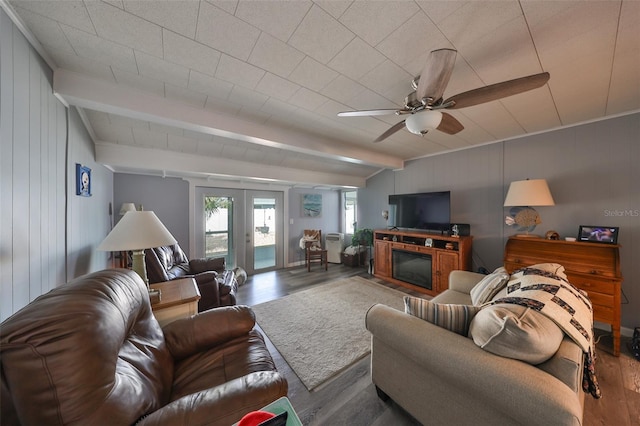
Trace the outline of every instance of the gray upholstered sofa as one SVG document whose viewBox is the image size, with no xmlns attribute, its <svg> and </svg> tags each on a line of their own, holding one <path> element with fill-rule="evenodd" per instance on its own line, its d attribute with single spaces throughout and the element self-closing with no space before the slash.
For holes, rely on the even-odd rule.
<svg viewBox="0 0 640 426">
<path fill-rule="evenodd" d="M 472 339 L 450 331 L 413 316 L 384 305 L 374 305 L 366 315 L 366 325 L 372 336 L 371 371 L 373 381 L 381 398 L 391 398 L 424 425 L 452 424 L 495 425 L 519 424 L 536 425 L 582 425 L 584 393 L 582 389 L 583 352 L 568 336 L 562 340 L 556 354 L 542 364 L 534 365 L 490 353 L 477 346 Z M 454 271 L 449 278 L 449 289 L 432 300 L 439 303 L 471 305 L 471 289 L 482 279 L 483 275 L 464 271 Z"/>
</svg>

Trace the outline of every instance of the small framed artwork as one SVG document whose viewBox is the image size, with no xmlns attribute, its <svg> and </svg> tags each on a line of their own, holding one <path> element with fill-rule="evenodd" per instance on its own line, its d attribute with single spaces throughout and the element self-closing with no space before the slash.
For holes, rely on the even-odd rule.
<svg viewBox="0 0 640 426">
<path fill-rule="evenodd" d="M 579 228 L 578 241 L 611 244 L 617 244 L 618 239 L 619 227 L 594 226 L 589 226 L 581 225 Z"/>
<path fill-rule="evenodd" d="M 91 196 L 91 169 L 80 164 L 76 164 L 76 194 L 80 196 L 89 197 Z"/>
<path fill-rule="evenodd" d="M 302 208 L 304 217 L 320 217 L 322 212 L 322 194 L 302 194 Z"/>
</svg>

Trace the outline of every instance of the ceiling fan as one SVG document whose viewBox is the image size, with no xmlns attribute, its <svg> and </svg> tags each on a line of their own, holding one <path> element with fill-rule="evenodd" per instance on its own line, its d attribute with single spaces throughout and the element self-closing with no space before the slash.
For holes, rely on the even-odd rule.
<svg viewBox="0 0 640 426">
<path fill-rule="evenodd" d="M 380 142 L 405 127 L 412 133 L 422 135 L 433 129 L 452 135 L 461 131 L 465 128 L 456 118 L 449 114 L 439 110 L 450 109 L 457 109 L 489 102 L 541 87 L 549 80 L 550 74 L 545 72 L 498 83 L 464 92 L 443 100 L 442 96 L 451 76 L 455 62 L 457 50 L 445 48 L 432 51 L 429 56 L 421 74 L 412 81 L 413 92 L 406 96 L 403 109 L 382 109 L 349 111 L 337 113 L 341 117 L 373 116 L 394 114 L 399 115 L 410 114 L 407 118 L 394 125 L 377 138 L 374 142 Z"/>
</svg>

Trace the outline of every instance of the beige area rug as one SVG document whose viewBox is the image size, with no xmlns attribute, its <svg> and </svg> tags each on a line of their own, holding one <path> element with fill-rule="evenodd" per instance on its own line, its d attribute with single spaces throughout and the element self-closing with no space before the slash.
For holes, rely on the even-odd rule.
<svg viewBox="0 0 640 426">
<path fill-rule="evenodd" d="M 406 293 L 388 288 L 361 277 L 351 277 L 334 281 L 275 300 L 254 306 L 257 322 L 308 390 L 312 390 L 363 357 L 370 353 L 370 334 L 365 327 L 365 314 L 371 306 L 377 303 L 385 304 L 400 310 L 404 309 L 402 298 Z"/>
</svg>

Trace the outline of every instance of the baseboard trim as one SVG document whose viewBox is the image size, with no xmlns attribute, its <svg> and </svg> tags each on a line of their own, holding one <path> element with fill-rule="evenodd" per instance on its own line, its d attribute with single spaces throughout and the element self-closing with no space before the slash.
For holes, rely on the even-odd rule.
<svg viewBox="0 0 640 426">
<path fill-rule="evenodd" d="M 596 321 L 594 321 L 594 328 L 595 328 L 602 331 L 611 332 L 611 327 L 609 324 Z M 632 337 L 633 335 L 633 328 L 621 327 L 621 335 L 627 337 Z"/>
</svg>

